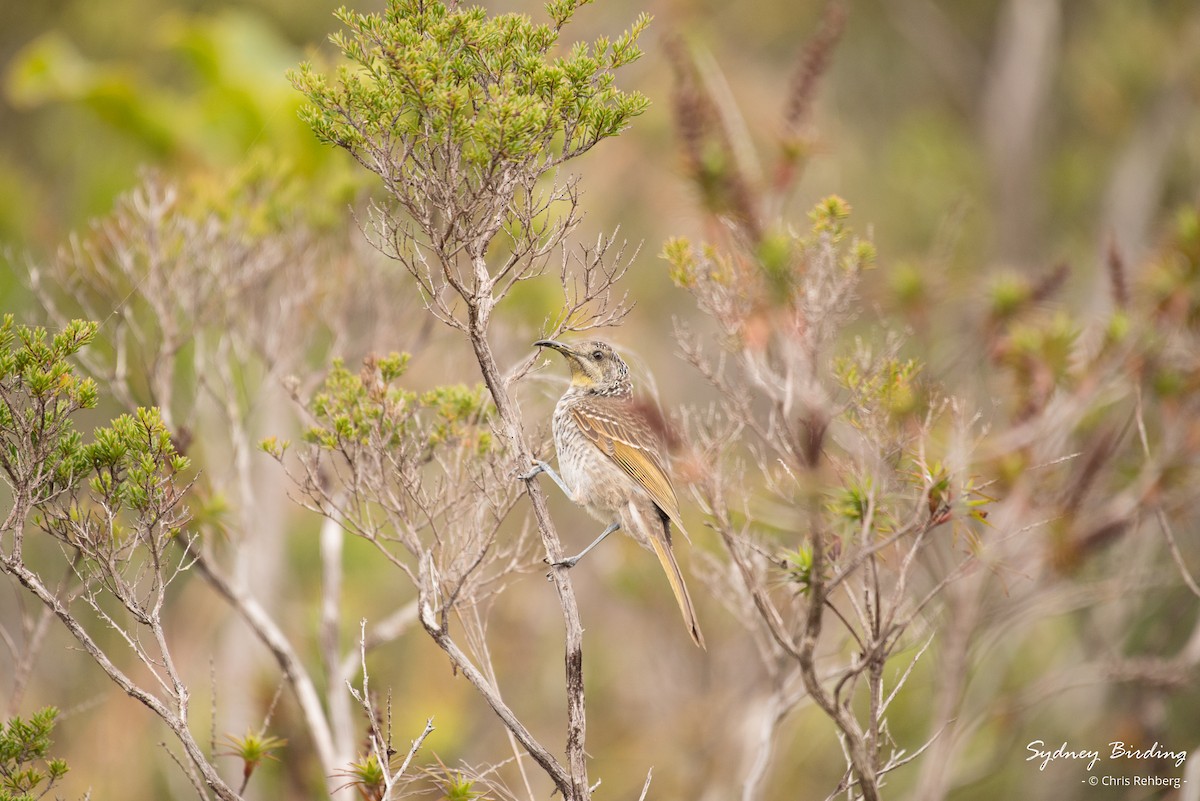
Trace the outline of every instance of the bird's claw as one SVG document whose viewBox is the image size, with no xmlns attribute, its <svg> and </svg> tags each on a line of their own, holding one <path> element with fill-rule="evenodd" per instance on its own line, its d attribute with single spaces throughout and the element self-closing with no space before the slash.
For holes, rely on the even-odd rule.
<svg viewBox="0 0 1200 801">
<path fill-rule="evenodd" d="M 574 567 L 579 560 L 577 556 L 556 561 L 553 561 L 548 557 L 541 560 L 552 568 L 560 568 L 569 569 Z M 552 580 L 554 571 L 552 570 L 546 573 L 547 580 Z"/>
<path fill-rule="evenodd" d="M 541 473 L 549 469 L 548 465 L 544 462 L 539 460 L 533 460 L 534 468 L 527 473 L 517 475 L 517 479 L 523 481 L 529 481 Z"/>
</svg>

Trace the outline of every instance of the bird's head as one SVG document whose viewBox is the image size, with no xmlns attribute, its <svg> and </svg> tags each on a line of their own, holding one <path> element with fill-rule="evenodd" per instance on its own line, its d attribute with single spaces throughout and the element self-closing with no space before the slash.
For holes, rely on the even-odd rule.
<svg viewBox="0 0 1200 801">
<path fill-rule="evenodd" d="M 616 394 L 630 391 L 629 368 L 609 344 L 601 341 L 588 341 L 572 345 L 552 340 L 539 340 L 534 345 L 554 349 L 565 357 L 571 370 L 571 385 L 584 391 L 602 394 Z"/>
</svg>

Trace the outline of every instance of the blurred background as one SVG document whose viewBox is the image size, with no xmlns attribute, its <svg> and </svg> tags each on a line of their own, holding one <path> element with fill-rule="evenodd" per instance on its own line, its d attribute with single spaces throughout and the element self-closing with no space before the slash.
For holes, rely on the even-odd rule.
<svg viewBox="0 0 1200 801">
<path fill-rule="evenodd" d="M 804 231 L 804 213 L 817 199 L 835 192 L 853 205 L 856 229 L 873 237 L 880 263 L 863 288 L 866 321 L 890 318 L 918 343 L 933 375 L 984 391 L 986 369 L 968 345 L 999 280 L 1038 282 L 1065 266 L 1054 300 L 1085 322 L 1110 310 L 1107 266 L 1116 251 L 1134 279 L 1200 199 L 1200 7 L 1193 0 L 1117 3 L 1100 0 L 847 0 L 845 28 L 817 94 L 799 189 L 777 212 Z M 153 167 L 202 196 L 267 178 L 280 188 L 269 204 L 336 238 L 347 253 L 324 262 L 334 272 L 341 258 L 372 259 L 350 217 L 374 184 L 344 153 L 318 143 L 296 114 L 302 101 L 285 76 L 301 60 L 334 64 L 332 5 L 275 0 L 171 2 L 167 0 L 48 0 L 0 5 L 0 298 L 21 322 L 46 320 L 28 288 L 28 267 L 45 262 Z M 702 381 L 676 357 L 672 321 L 697 316 L 688 296 L 674 287 L 657 252 L 669 236 L 705 236 L 707 213 L 681 158 L 672 116 L 672 67 L 663 42 L 680 40 L 738 117 L 741 169 L 761 181 L 780 145 L 786 92 L 803 46 L 819 27 L 825 4 L 800 1 L 602 0 L 578 14 L 570 36 L 586 39 L 619 33 L 643 9 L 656 18 L 642 44 L 647 55 L 620 74 L 619 85 L 646 93 L 653 104 L 628 132 L 571 165 L 582 174 L 583 241 L 613 229 L 642 248 L 624 284 L 637 304 L 623 328 L 611 333 L 669 409 L 703 394 Z M 1159 684 L 1116 683 L 1095 660 L 1121 650 L 1185 651 L 1196 620 L 1196 603 L 1168 565 L 1161 585 L 1140 583 L 1135 604 L 1065 571 L 1053 604 L 1011 611 L 1021 625 L 998 626 L 970 652 L 971 726 L 953 757 L 951 798 L 1196 798 L 1154 790 L 1080 790 L 1077 770 L 1027 764 L 1026 742 L 1099 746 L 1116 739 L 1193 752 L 1200 744 L 1196 660 Z M 576 579 L 588 633 L 589 745 L 603 798 L 635 798 L 650 765 L 655 765 L 653 798 L 732 798 L 748 756 L 727 749 L 727 739 L 753 736 L 747 698 L 761 671 L 731 618 L 714 602 L 699 603 L 711 651 L 698 655 L 678 627 L 669 593 L 651 564 L 626 543 L 602 549 Z M 55 750 L 73 766 L 61 797 L 149 799 L 190 793 L 161 750 L 158 724 L 52 632 L 18 711 L 55 704 L 65 709 Z M 445 762 L 483 763 L 507 752 L 500 726 L 418 629 L 374 653 L 372 682 L 393 689 L 394 730 L 404 743 L 433 715 L 436 728 L 425 747 Z M 536 571 L 514 584 L 493 609 L 494 654 L 506 695 L 555 743 L 561 710 L 560 619 L 547 584 Z M 211 700 L 215 731 L 240 733 L 261 721 L 279 680 L 265 651 L 238 647 L 237 623 L 204 586 L 186 583 L 174 614 L 186 641 L 199 718 L 209 715 L 209 662 L 240 678 Z M 316 520 L 289 507 L 275 463 L 255 453 L 258 488 L 274 497 L 260 593 L 295 632 L 315 625 Z M 804 707 L 788 720 L 763 798 L 823 799 L 840 777 L 841 753 L 823 718 Z M 467 363 L 444 357 L 449 335 L 419 333 L 403 280 L 396 280 L 394 336 L 367 336 L 342 355 L 352 364 L 367 351 L 421 346 L 413 365 L 413 381 L 473 380 Z M 348 541 L 347 620 L 380 619 L 409 599 L 368 545 Z M 250 787 L 261 798 L 299 798 L 321 786 L 285 695 L 274 721 L 290 746 Z M 896 706 L 892 733 L 912 748 L 925 741 L 929 697 L 940 679 L 929 663 L 920 667 Z M 504 357 L 518 359 L 555 299 L 533 286 L 514 299 Z M 193 431 L 216 494 L 230 455 Z M 591 537 L 591 519 L 556 499 L 555 514 L 576 542 Z M 561 386 L 547 373 L 524 398 L 528 415 L 542 413 Z M 908 797 L 919 780 L 916 765 L 892 778 L 892 797 Z M 535 2 L 491 0 L 489 10 L 541 13 Z M 13 591 L 0 598 L 0 618 L 14 621 L 24 600 Z M 1200 564 L 1195 530 L 1179 530 L 1192 565 Z M 1130 639 L 1104 638 L 1114 614 Z M 362 0 L 356 11 L 382 10 L 383 2 Z M 123 410 L 111 403 L 96 420 Z"/>
</svg>

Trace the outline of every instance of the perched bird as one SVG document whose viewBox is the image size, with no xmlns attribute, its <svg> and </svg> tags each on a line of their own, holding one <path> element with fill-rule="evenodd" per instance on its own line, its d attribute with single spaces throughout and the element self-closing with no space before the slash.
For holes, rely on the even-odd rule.
<svg viewBox="0 0 1200 801">
<path fill-rule="evenodd" d="M 538 462 L 534 470 L 521 478 L 528 480 L 545 471 L 572 500 L 608 526 L 601 535 L 579 554 L 554 564 L 569 569 L 618 527 L 656 554 L 667 576 L 693 641 L 700 647 L 705 646 L 688 590 L 671 549 L 671 522 L 684 532 L 677 500 L 662 454 L 662 445 L 656 428 L 643 410 L 635 404 L 627 365 L 608 344 L 594 340 L 573 346 L 551 340 L 541 340 L 533 344 L 554 349 L 565 357 L 571 369 L 571 384 L 557 404 L 551 421 L 561 477 L 545 462 Z"/>
</svg>

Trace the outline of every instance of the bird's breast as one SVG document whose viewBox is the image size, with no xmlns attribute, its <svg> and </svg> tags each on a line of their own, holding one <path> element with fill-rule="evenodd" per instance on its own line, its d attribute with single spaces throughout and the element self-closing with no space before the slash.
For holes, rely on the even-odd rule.
<svg viewBox="0 0 1200 801">
<path fill-rule="evenodd" d="M 561 477 L 574 494 L 573 500 L 586 508 L 593 516 L 610 523 L 618 511 L 628 503 L 632 496 L 644 493 L 620 467 L 580 430 L 571 413 L 570 403 L 560 402 L 551 421 Z"/>
</svg>

